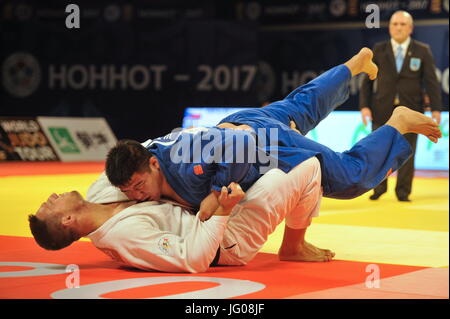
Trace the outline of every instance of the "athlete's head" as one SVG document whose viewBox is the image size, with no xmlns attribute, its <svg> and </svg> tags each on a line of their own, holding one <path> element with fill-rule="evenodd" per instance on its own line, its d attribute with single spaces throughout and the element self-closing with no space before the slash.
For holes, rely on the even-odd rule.
<svg viewBox="0 0 450 319">
<path fill-rule="evenodd" d="M 86 218 L 81 213 L 86 202 L 78 192 L 72 190 L 72 192 L 60 194 L 52 194 L 45 203 L 42 204 L 35 215 L 28 215 L 30 229 L 37 243 L 42 247 L 48 250 L 58 250 L 67 247 L 73 242 L 81 238 L 87 222 Z"/>
<path fill-rule="evenodd" d="M 413 30 L 413 18 L 408 12 L 404 11 L 396 11 L 391 17 L 389 23 L 389 32 L 391 37 L 398 43 L 402 43 L 412 34 Z"/>
<path fill-rule="evenodd" d="M 131 140 L 121 140 L 108 153 L 106 161 L 106 174 L 109 180 L 114 186 L 118 187 L 131 199 L 140 201 L 149 200 L 160 200 L 163 178 L 157 158 L 145 149 L 139 142 Z"/>
</svg>

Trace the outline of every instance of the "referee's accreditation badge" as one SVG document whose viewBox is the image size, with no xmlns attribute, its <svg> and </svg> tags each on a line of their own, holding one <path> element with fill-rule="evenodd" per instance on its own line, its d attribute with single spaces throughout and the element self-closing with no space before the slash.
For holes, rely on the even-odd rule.
<svg viewBox="0 0 450 319">
<path fill-rule="evenodd" d="M 421 59 L 419 58 L 411 58 L 410 61 L 410 70 L 413 71 L 418 71 L 420 68 L 421 63 Z"/>
</svg>

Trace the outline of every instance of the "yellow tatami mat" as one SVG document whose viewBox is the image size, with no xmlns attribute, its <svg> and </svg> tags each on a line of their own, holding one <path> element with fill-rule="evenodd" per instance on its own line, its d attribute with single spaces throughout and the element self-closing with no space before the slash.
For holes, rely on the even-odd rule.
<svg viewBox="0 0 450 319">
<path fill-rule="evenodd" d="M 338 200 L 323 198 L 320 216 L 314 219 L 306 235 L 307 240 L 321 248 L 330 249 L 336 253 L 336 259 L 369 262 L 431 267 L 448 267 L 449 257 L 449 210 L 448 179 L 416 178 L 413 187 L 412 202 L 398 202 L 395 196 L 395 178 L 390 178 L 388 183 L 389 191 L 376 201 L 369 200 L 370 192 L 358 198 L 351 200 Z M 282 240 L 284 225 L 280 225 L 262 250 L 266 252 L 276 253 Z"/>
<path fill-rule="evenodd" d="M 432 267 L 448 267 L 448 230 L 449 226 L 448 191 L 448 179 L 440 178 L 415 178 L 411 203 L 398 202 L 394 196 L 395 178 L 390 178 L 389 183 L 390 190 L 377 201 L 370 201 L 368 193 L 356 199 L 348 200 L 323 199 L 320 216 L 314 219 L 307 233 L 307 240 L 319 247 L 333 250 L 336 254 L 336 259 L 344 260 Z M 85 195 L 90 184 L 97 178 L 98 174 L 87 174 L 42 175 L 24 176 L 12 176 L 0 177 L 0 235 L 31 237 L 26 218 L 28 214 L 35 213 L 40 204 L 53 192 L 58 193 L 75 190 Z M 271 237 L 261 252 L 276 253 L 281 242 L 284 228 L 282 223 Z"/>
<path fill-rule="evenodd" d="M 0 177 L 0 205 L 1 209 L 0 218 L 0 235 L 32 237 L 28 226 L 27 215 L 35 213 L 41 204 L 46 201 L 51 193 L 61 193 L 74 190 L 79 191 L 84 197 L 89 186 L 98 176 L 98 174 L 66 174 L 62 175 L 44 175 L 22 176 L 12 176 Z"/>
</svg>

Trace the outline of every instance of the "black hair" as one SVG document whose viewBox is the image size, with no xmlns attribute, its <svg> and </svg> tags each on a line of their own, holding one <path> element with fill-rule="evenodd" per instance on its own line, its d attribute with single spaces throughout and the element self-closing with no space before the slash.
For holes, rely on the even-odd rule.
<svg viewBox="0 0 450 319">
<path fill-rule="evenodd" d="M 130 181 L 133 174 L 137 172 L 149 171 L 149 158 L 153 156 L 149 151 L 138 142 L 133 140 L 120 140 L 108 153 L 105 166 L 106 174 L 111 184 L 118 187 L 127 185 L 126 184 Z"/>
</svg>

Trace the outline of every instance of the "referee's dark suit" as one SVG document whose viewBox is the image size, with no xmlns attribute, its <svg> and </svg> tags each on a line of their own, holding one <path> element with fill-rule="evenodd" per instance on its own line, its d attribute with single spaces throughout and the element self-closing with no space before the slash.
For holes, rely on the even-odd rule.
<svg viewBox="0 0 450 319">
<path fill-rule="evenodd" d="M 429 95 L 431 111 L 441 111 L 441 93 L 435 70 L 435 63 L 430 49 L 428 45 L 411 38 L 410 43 L 405 54 L 400 72 L 397 72 L 393 48 L 390 40 L 378 43 L 374 47 L 374 61 L 380 69 L 376 81 L 371 81 L 367 76 L 364 78 L 360 92 L 360 99 L 359 104 L 360 108 L 368 107 L 372 113 L 372 131 L 384 124 L 390 117 L 394 108 L 399 105 L 406 106 L 416 111 L 423 112 L 423 91 Z M 407 200 L 410 193 L 414 174 L 414 157 L 417 139 L 417 134 L 404 134 L 413 149 L 413 155 L 398 171 L 396 194 L 399 200 Z M 387 191 L 387 178 L 374 189 L 375 198 Z"/>
</svg>

